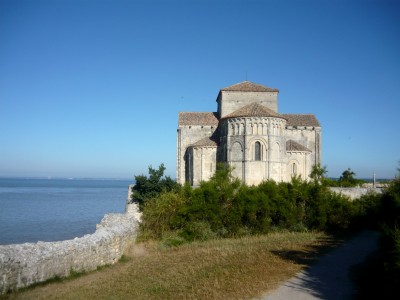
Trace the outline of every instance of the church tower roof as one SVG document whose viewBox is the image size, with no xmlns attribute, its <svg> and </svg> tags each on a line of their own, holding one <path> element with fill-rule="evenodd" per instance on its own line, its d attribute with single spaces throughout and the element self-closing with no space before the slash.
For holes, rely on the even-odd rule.
<svg viewBox="0 0 400 300">
<path fill-rule="evenodd" d="M 312 152 L 311 150 L 304 146 L 292 140 L 288 140 L 286 143 L 286 151 L 291 152 Z"/>
<path fill-rule="evenodd" d="M 320 127 L 320 125 L 318 121 L 314 115 L 312 114 L 283 114 L 283 115 L 287 120 L 287 126 L 307 126 Z"/>
<path fill-rule="evenodd" d="M 189 147 L 217 147 L 217 143 L 213 137 L 206 137 L 190 145 Z"/>
<path fill-rule="evenodd" d="M 279 90 L 274 88 L 271 88 L 261 85 L 248 81 L 244 81 L 239 83 L 238 83 L 228 87 L 221 89 L 221 91 L 230 91 L 249 92 L 279 92 Z"/>
<path fill-rule="evenodd" d="M 270 117 L 281 118 L 286 119 L 286 118 L 270 109 L 266 107 L 255 102 L 252 103 L 241 108 L 223 117 L 224 119 L 228 118 L 243 117 Z"/>
<path fill-rule="evenodd" d="M 218 124 L 218 120 L 217 113 L 215 112 L 179 112 L 178 119 L 178 124 L 181 125 L 204 125 L 217 126 Z"/>
</svg>

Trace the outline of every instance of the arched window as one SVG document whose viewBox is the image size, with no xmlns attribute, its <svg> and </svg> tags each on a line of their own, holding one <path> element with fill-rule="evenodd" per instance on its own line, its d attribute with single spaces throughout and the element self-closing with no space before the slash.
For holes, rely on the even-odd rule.
<svg viewBox="0 0 400 300">
<path fill-rule="evenodd" d="M 242 145 L 240 143 L 236 142 L 232 145 L 230 156 L 230 160 L 233 161 L 243 161 L 243 154 Z"/>
<path fill-rule="evenodd" d="M 255 141 L 254 150 L 254 160 L 258 161 L 262 160 L 262 150 L 261 143 L 257 141 L 256 143 Z"/>
<path fill-rule="evenodd" d="M 292 163 L 292 170 L 291 171 L 293 172 L 291 172 L 293 176 L 297 175 L 297 167 L 296 163 Z"/>
</svg>

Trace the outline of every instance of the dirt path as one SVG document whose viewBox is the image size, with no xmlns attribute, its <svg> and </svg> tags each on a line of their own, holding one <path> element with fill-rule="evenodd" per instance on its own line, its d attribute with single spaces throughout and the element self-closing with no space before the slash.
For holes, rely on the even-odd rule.
<svg viewBox="0 0 400 300">
<path fill-rule="evenodd" d="M 301 272 L 294 277 L 284 283 L 276 290 L 270 294 L 263 296 L 261 300 L 278 300 L 283 299 L 287 300 L 294 299 L 304 300 L 315 299 L 352 299 L 356 292 L 356 288 L 350 278 L 350 268 L 364 261 L 368 255 L 378 249 L 378 233 L 373 231 L 365 231 L 323 257 L 314 265 L 308 269 Z"/>
</svg>

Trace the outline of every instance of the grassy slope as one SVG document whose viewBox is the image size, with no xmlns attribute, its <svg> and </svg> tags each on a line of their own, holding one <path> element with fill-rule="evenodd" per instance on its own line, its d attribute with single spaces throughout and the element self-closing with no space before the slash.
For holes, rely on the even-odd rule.
<svg viewBox="0 0 400 300">
<path fill-rule="evenodd" d="M 291 277 L 306 265 L 312 263 L 313 259 L 324 249 L 335 244 L 334 240 L 321 233 L 276 233 L 262 236 L 208 241 L 208 242 L 186 244 L 175 248 L 166 248 L 158 243 L 137 244 L 127 253 L 128 261 L 81 277 L 73 280 L 50 284 L 23 292 L 9 295 L 9 299 L 165 299 L 239 299 L 256 297 L 277 287 L 279 283 Z"/>
</svg>

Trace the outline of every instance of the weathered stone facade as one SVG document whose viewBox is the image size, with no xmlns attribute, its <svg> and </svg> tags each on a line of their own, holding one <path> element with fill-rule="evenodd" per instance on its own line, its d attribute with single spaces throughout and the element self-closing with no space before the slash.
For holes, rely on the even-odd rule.
<svg viewBox="0 0 400 300">
<path fill-rule="evenodd" d="M 233 175 L 249 185 L 256 185 L 265 180 L 272 179 L 276 181 L 290 181 L 292 177 L 300 175 L 303 179 L 307 179 L 314 165 L 321 163 L 321 126 L 313 114 L 278 114 L 278 90 L 253 83 L 245 81 L 220 90 L 217 99 L 218 112 L 183 112 L 179 113 L 177 136 L 177 181 L 183 184 L 187 182 L 194 186 L 198 186 L 201 181 L 209 179 L 215 171 L 217 162 L 228 163 L 233 169 Z"/>
</svg>

